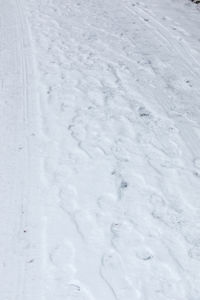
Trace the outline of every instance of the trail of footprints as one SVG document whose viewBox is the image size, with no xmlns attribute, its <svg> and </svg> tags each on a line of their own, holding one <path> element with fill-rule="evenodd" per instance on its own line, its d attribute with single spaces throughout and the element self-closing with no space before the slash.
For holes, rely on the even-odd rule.
<svg viewBox="0 0 200 300">
<path fill-rule="evenodd" d="M 62 172 L 59 168 L 61 166 L 54 166 L 45 170 L 47 179 L 52 184 L 56 181 L 58 192 L 58 201 L 55 205 L 69 218 L 74 226 L 75 237 L 80 239 L 81 243 L 89 245 L 93 249 L 103 247 L 105 253 L 100 253 L 98 273 L 102 280 L 108 287 L 114 300 L 128 300 L 145 299 L 141 288 L 151 279 L 153 283 L 146 298 L 150 300 L 149 295 L 161 295 L 159 299 L 177 299 L 177 290 L 174 286 L 173 282 L 177 283 L 180 278 L 175 269 L 176 279 L 165 264 L 165 257 L 171 257 L 167 251 L 163 241 L 158 245 L 162 251 L 159 260 L 156 251 L 156 241 L 158 230 L 155 235 L 149 237 L 146 232 L 140 232 L 140 224 L 134 223 L 134 216 L 129 216 L 123 201 L 128 182 L 118 175 L 116 193 L 105 193 L 97 196 L 96 211 L 88 208 L 83 208 L 75 185 L 61 182 Z M 125 120 L 123 129 L 118 130 L 116 125 L 120 119 L 121 109 L 120 104 L 114 117 L 106 111 L 101 111 L 99 104 L 108 105 L 108 98 L 114 102 L 113 94 L 117 91 L 109 86 L 101 87 L 102 93 L 99 102 L 94 98 L 88 111 L 71 107 L 74 116 L 66 128 L 79 149 L 85 155 L 84 159 L 91 159 L 89 152 L 83 146 L 88 148 L 87 143 L 93 147 L 102 146 L 102 141 L 107 141 L 108 145 L 103 154 L 109 153 L 113 161 L 120 161 L 121 165 L 128 160 L 118 159 L 123 151 L 118 151 L 118 146 L 116 140 L 112 136 L 124 135 L 125 131 L 133 131 L 133 126 L 136 131 L 137 141 L 144 151 L 144 156 L 148 155 L 153 166 L 164 164 L 176 169 L 176 160 L 180 153 L 177 141 L 178 132 L 173 123 L 153 113 L 142 103 L 132 100 L 135 106 L 131 113 L 124 116 Z M 76 251 L 73 241 L 65 240 L 48 251 L 50 265 L 47 278 L 48 284 L 47 293 L 50 299 L 53 292 L 53 299 L 74 300 L 94 300 L 95 298 L 87 287 L 76 278 L 77 268 L 75 261 Z M 180 207 L 173 207 L 161 196 L 153 193 L 147 202 L 147 209 L 150 217 L 154 218 L 155 224 L 161 227 L 161 236 L 163 232 L 160 223 L 182 234 L 188 245 L 188 256 L 196 261 L 200 261 L 200 242 L 199 238 L 200 226 L 194 232 L 190 233 L 191 227 L 186 227 L 187 219 Z M 200 170 L 200 158 L 195 158 L 192 165 L 195 169 Z M 49 108 L 52 104 L 52 87 L 47 90 Z M 132 155 L 132 150 L 135 146 L 135 140 L 130 141 L 131 148 L 127 149 L 128 157 Z M 59 64 L 59 57 L 49 57 L 53 65 Z M 147 274 L 142 278 L 134 278 L 135 269 L 138 274 Z M 62 156 L 59 143 L 55 148 L 58 155 Z M 54 129 L 48 128 L 48 124 L 44 124 L 47 128 L 49 138 Z M 61 114 L 65 112 L 66 106 L 64 98 Z M 89 113 L 95 102 L 96 113 Z M 160 154 L 160 162 L 155 157 L 155 151 Z M 145 148 L 147 144 L 153 149 L 151 153 Z M 60 85 L 64 79 L 64 74 L 60 74 Z M 85 113 L 90 120 L 90 124 L 86 124 Z M 98 123 L 96 131 L 93 129 L 96 119 Z M 124 90 L 121 80 L 118 89 Z M 73 164 L 67 167 L 73 169 L 72 176 L 75 168 Z M 126 145 L 122 143 L 122 150 L 126 149 Z M 109 108 L 112 112 L 113 108 L 111 104 Z M 154 275 L 150 272 L 154 268 Z M 164 294 L 170 296 L 164 298 Z M 79 72 L 78 77 L 83 75 Z M 93 146 L 94 138 L 96 144 Z M 126 103 L 128 107 L 131 103 Z M 104 126 L 104 122 L 109 126 Z M 141 220 L 141 224 L 146 221 Z M 162 240 L 162 236 L 157 237 Z M 48 73 L 46 76 L 48 82 Z M 134 110 L 134 116 L 131 115 Z M 110 66 L 113 70 L 112 63 Z M 76 84 L 80 83 L 79 79 Z M 52 6 L 52 10 L 56 9 Z"/>
<path fill-rule="evenodd" d="M 136 224 L 122 213 L 124 208 L 122 209 L 120 199 L 111 193 L 105 194 L 97 198 L 97 206 L 98 218 L 94 217 L 94 212 L 81 209 L 78 198 L 78 194 L 75 186 L 67 184 L 58 191 L 59 206 L 72 220 L 81 239 L 92 247 L 101 246 L 105 243 L 104 235 L 107 232 L 102 232 L 97 225 L 106 224 L 108 229 L 107 238 L 110 242 L 111 247 L 101 258 L 100 262 L 99 273 L 102 279 L 109 288 L 115 299 L 123 300 L 140 299 L 140 289 L 137 288 L 142 283 L 133 282 L 134 276 L 130 269 L 141 268 L 140 263 L 142 261 L 150 264 L 154 259 L 154 251 L 147 244 L 144 239 L 144 235 L 135 229 Z M 73 261 L 70 262 L 69 248 L 73 249 L 73 245 L 66 244 L 57 247 L 50 253 L 50 260 L 53 266 L 54 282 L 56 282 L 55 291 L 55 295 L 61 297 L 67 297 L 67 299 L 93 299 L 89 290 L 85 288 L 83 284 L 75 284 L 76 272 Z M 190 233 L 186 231 L 184 226 L 185 222 L 183 211 L 176 205 L 172 207 L 160 196 L 154 193 L 149 199 L 149 212 L 155 220 L 182 233 L 186 240 L 191 245 L 188 249 L 188 256 L 196 261 L 200 260 L 200 245 L 198 235 L 199 232 L 194 232 L 190 239 Z M 199 161 L 197 158 L 194 162 L 194 167 L 199 168 Z M 170 281 L 170 274 L 166 274 L 165 281 Z M 155 275 L 152 280 L 159 281 L 159 275 Z M 131 268 L 126 269 L 129 262 Z M 170 293 L 176 294 L 176 289 Z M 147 275 L 149 270 L 144 268 Z M 123 253 L 126 253 L 127 257 L 123 257 Z M 123 181 L 120 185 L 125 185 Z"/>
</svg>

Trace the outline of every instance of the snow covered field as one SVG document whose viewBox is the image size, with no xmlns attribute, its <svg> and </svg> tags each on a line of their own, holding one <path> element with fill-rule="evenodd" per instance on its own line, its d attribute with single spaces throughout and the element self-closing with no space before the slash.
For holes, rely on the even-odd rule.
<svg viewBox="0 0 200 300">
<path fill-rule="evenodd" d="M 197 5 L 186 0 L 145 0 L 141 1 L 127 0 L 0 0 L 0 208 L 0 300 L 200 300 L 200 294 L 200 10 Z"/>
</svg>

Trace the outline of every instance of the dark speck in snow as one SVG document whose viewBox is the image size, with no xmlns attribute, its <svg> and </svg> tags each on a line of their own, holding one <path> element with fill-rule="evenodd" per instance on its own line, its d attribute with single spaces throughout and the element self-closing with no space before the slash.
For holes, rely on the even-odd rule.
<svg viewBox="0 0 200 300">
<path fill-rule="evenodd" d="M 33 263 L 34 261 L 34 259 L 32 259 L 27 262 L 29 263 Z"/>
<path fill-rule="evenodd" d="M 152 256 L 147 256 L 149 257 L 144 257 L 143 260 L 148 261 L 146 260 L 150 260 L 154 257 Z"/>
<path fill-rule="evenodd" d="M 140 117 L 149 117 L 150 116 L 150 112 L 145 109 L 144 107 L 140 107 L 139 109 L 139 113 Z"/>
<path fill-rule="evenodd" d="M 140 116 L 142 117 L 146 117 L 150 115 L 147 113 L 141 113 Z"/>
<path fill-rule="evenodd" d="M 121 188 L 124 189 L 128 187 L 128 183 L 126 181 L 122 181 L 121 184 Z"/>
<path fill-rule="evenodd" d="M 193 174 L 195 176 L 199 178 L 200 178 L 200 174 L 196 171 L 194 171 Z"/>
</svg>

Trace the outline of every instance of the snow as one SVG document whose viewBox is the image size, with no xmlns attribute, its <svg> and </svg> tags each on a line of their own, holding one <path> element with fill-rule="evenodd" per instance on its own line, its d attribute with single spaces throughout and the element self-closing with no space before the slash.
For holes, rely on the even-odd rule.
<svg viewBox="0 0 200 300">
<path fill-rule="evenodd" d="M 5 300 L 161 300 L 200 300 L 200 132 L 200 38 L 199 34 L 200 22 L 198 5 L 186 0 L 145 0 L 141 1 L 127 0 L 0 0 L 0 146 L 0 258 L 0 299 Z"/>
</svg>

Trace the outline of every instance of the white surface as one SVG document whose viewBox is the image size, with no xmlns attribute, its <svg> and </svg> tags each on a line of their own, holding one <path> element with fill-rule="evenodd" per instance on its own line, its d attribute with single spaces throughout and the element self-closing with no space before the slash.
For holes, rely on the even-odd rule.
<svg viewBox="0 0 200 300">
<path fill-rule="evenodd" d="M 137 2 L 128 0 L 5 0 L 0 0 L 0 136 L 1 140 L 0 183 L 0 300 L 137 300 L 200 300 L 200 87 L 200 34 L 200 13 L 196 5 L 185 0 L 146 0 Z"/>
</svg>

